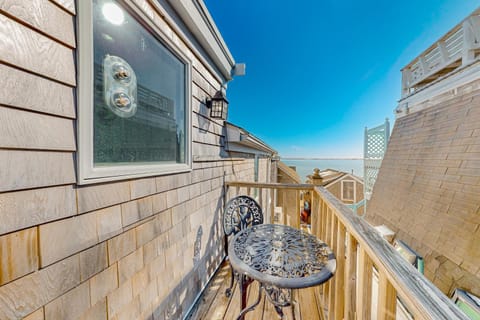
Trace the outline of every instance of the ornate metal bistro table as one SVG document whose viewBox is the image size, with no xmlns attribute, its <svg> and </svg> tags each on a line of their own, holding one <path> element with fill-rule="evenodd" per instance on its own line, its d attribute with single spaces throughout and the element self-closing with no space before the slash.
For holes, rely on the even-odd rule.
<svg viewBox="0 0 480 320">
<path fill-rule="evenodd" d="M 308 233 L 288 226 L 269 224 L 261 224 L 244 229 L 235 235 L 228 248 L 230 262 L 233 268 L 239 275 L 239 282 L 241 293 L 241 312 L 237 319 L 243 319 L 245 314 L 255 308 L 260 303 L 262 291 L 264 291 L 266 296 L 274 305 L 277 312 L 282 317 L 282 308 L 291 305 L 291 290 L 309 287 L 324 283 L 332 277 L 336 268 L 336 261 L 334 253 L 323 241 Z M 260 283 L 258 297 L 253 305 L 246 307 L 246 296 L 247 288 L 254 279 Z"/>
</svg>

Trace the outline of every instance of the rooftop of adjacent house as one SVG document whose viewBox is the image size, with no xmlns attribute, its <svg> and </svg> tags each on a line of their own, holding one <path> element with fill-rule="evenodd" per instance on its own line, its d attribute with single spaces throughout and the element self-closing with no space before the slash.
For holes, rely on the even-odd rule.
<svg viewBox="0 0 480 320">
<path fill-rule="evenodd" d="M 275 157 L 278 152 L 266 143 L 251 133 L 244 129 L 230 122 L 226 122 L 225 141 L 226 141 L 225 148 L 227 151 L 240 152 L 245 152 L 252 153 L 260 155 Z"/>
<path fill-rule="evenodd" d="M 326 186 L 331 184 L 346 176 L 350 176 L 356 180 L 363 183 L 363 179 L 354 175 L 354 174 L 333 169 L 327 168 L 329 169 L 320 170 L 316 168 L 313 174 L 307 176 L 307 181 L 314 184 L 319 185 Z"/>
<path fill-rule="evenodd" d="M 285 177 L 288 177 L 292 182 L 300 184 L 301 182 L 302 184 L 301 179 L 299 175 L 295 169 L 291 167 L 290 167 L 281 161 L 278 161 L 277 166 L 277 167 L 279 171 L 279 175 L 281 175 Z"/>
</svg>

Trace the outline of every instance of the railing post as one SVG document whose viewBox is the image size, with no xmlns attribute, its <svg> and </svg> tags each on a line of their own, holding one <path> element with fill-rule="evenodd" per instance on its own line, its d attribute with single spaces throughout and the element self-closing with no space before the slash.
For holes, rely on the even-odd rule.
<svg viewBox="0 0 480 320">
<path fill-rule="evenodd" d="M 395 289 L 388 280 L 385 272 L 379 271 L 378 299 L 377 312 L 377 320 L 392 320 L 396 318 L 396 293 Z"/>
<path fill-rule="evenodd" d="M 265 207 L 263 201 L 263 190 L 265 189 L 261 188 L 257 188 L 256 190 L 258 191 L 258 201 L 261 205 L 264 209 Z"/>
<path fill-rule="evenodd" d="M 326 223 L 325 224 L 325 228 L 323 238 L 328 245 L 331 246 L 332 246 L 331 239 L 331 231 L 330 233 L 332 221 L 331 211 L 329 207 L 327 206 L 325 206 L 325 219 Z"/>
<path fill-rule="evenodd" d="M 439 52 L 440 52 L 440 56 L 441 58 L 442 64 L 444 64 L 449 60 L 449 56 L 448 51 L 447 49 L 444 41 L 439 41 L 437 44 Z"/>
<path fill-rule="evenodd" d="M 365 251 L 365 249 L 360 246 L 359 259 L 358 265 L 359 269 L 358 271 L 357 292 L 356 311 L 357 315 L 357 319 L 371 319 L 372 288 L 372 274 L 373 264 L 370 258 Z"/>
<path fill-rule="evenodd" d="M 335 253 L 338 251 L 337 240 L 337 224 L 340 223 L 337 218 L 332 209 L 329 207 L 328 213 L 330 217 L 330 226 L 329 228 L 330 240 L 329 244 Z M 336 301 L 336 297 L 337 277 L 334 277 L 329 281 L 330 285 L 329 293 L 328 314 L 328 319 L 334 319 L 335 305 Z"/>
<path fill-rule="evenodd" d="M 324 207 L 323 218 L 325 222 L 322 237 L 327 245 L 328 245 L 333 249 L 331 242 L 331 239 L 330 226 L 332 222 L 331 219 L 330 210 L 325 202 Z M 323 284 L 323 304 L 330 310 L 329 306 L 331 286 L 334 279 L 333 277 L 331 280 Z M 328 317 L 329 317 L 330 320 L 330 314 Z"/>
<path fill-rule="evenodd" d="M 321 239 L 324 239 L 327 243 L 327 235 L 328 217 L 328 207 L 325 201 L 322 201 L 321 220 L 322 220 L 321 227 Z"/>
<path fill-rule="evenodd" d="M 402 98 L 406 96 L 410 93 L 410 92 L 411 72 L 410 72 L 409 68 L 406 68 L 402 69 L 402 90 L 401 94 Z"/>
<path fill-rule="evenodd" d="M 321 221 L 320 218 L 321 213 L 320 208 L 321 202 L 320 198 L 317 194 L 316 192 L 312 192 L 311 215 L 311 223 L 312 233 L 321 239 L 320 234 L 320 225 Z"/>
<path fill-rule="evenodd" d="M 429 67 L 429 65 L 424 56 L 420 56 L 418 59 L 419 59 L 419 64 L 421 68 L 422 72 L 422 76 L 426 75 L 430 70 Z"/>
<path fill-rule="evenodd" d="M 274 217 L 275 199 L 275 189 L 269 189 L 269 214 L 267 215 L 265 215 L 271 219 L 266 221 L 268 222 L 266 223 L 273 223 L 274 221 Z"/>
<path fill-rule="evenodd" d="M 356 298 L 356 278 L 357 256 L 357 242 L 353 236 L 348 232 L 346 242 L 346 253 L 345 274 L 344 295 L 345 293 L 344 312 L 344 319 L 349 320 L 355 320 Z"/>
<path fill-rule="evenodd" d="M 295 195 L 296 202 L 294 215 L 292 221 L 294 229 L 295 228 L 300 229 L 300 190 L 296 190 Z"/>
<path fill-rule="evenodd" d="M 474 34 L 472 30 L 473 26 L 472 25 L 472 18 L 469 18 L 464 21 L 462 26 L 463 30 L 464 40 L 463 38 L 462 59 L 462 66 L 468 65 L 470 63 L 474 60 L 475 56 L 474 50 L 473 49 L 473 45 L 475 41 Z"/>
<path fill-rule="evenodd" d="M 344 319 L 344 309 L 345 293 L 344 289 L 345 279 L 345 236 L 346 230 L 344 225 L 337 218 L 337 238 L 336 259 L 337 265 L 335 281 L 335 310 L 334 314 L 336 319 Z"/>
</svg>

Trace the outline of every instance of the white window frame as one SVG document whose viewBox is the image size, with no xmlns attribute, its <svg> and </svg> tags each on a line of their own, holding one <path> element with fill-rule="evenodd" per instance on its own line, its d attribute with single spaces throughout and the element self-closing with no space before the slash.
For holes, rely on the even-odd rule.
<svg viewBox="0 0 480 320">
<path fill-rule="evenodd" d="M 93 85 L 93 59 L 93 8 L 92 1 L 77 1 L 77 72 L 78 76 L 77 85 L 77 166 L 77 184 L 86 184 L 119 180 L 142 177 L 163 175 L 191 171 L 192 167 L 192 101 L 191 76 L 192 62 L 172 40 L 157 26 L 130 0 L 118 1 L 143 23 L 141 24 L 180 60 L 185 64 L 185 102 L 186 126 L 185 163 L 134 165 L 118 165 L 94 167 L 93 156 L 93 132 L 94 128 L 93 117 L 93 98 L 94 94 Z"/>
<path fill-rule="evenodd" d="M 342 180 L 341 183 L 341 200 L 344 201 L 353 201 L 353 203 L 356 203 L 356 181 L 354 180 Z M 353 199 L 349 199 L 344 197 L 344 182 L 352 182 L 353 184 Z"/>
</svg>

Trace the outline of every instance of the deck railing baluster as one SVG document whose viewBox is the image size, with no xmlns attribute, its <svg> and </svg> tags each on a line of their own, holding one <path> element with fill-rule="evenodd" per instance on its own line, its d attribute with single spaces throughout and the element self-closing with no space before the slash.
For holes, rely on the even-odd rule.
<svg viewBox="0 0 480 320">
<path fill-rule="evenodd" d="M 377 315 L 377 320 L 394 320 L 396 317 L 396 291 L 395 289 L 388 280 L 385 272 L 379 272 L 378 294 Z"/>
<path fill-rule="evenodd" d="M 335 286 L 335 315 L 336 319 L 344 319 L 344 309 L 345 293 L 344 289 L 345 279 L 344 275 L 345 273 L 345 242 L 346 238 L 345 236 L 346 230 L 344 225 L 339 221 L 337 223 L 337 247 L 335 252 L 337 265 L 337 271 L 336 271 L 339 275 L 339 277 L 336 277 Z"/>
<path fill-rule="evenodd" d="M 344 318 L 347 320 L 355 320 L 356 298 L 356 289 L 357 255 L 357 243 L 354 237 L 348 232 L 346 242 L 346 254 L 345 273 L 344 296 L 345 294 L 344 311 Z"/>
<path fill-rule="evenodd" d="M 333 211 L 330 207 L 328 211 L 329 215 L 330 224 L 329 231 L 330 235 L 329 240 L 327 243 L 333 250 L 336 255 L 338 251 L 337 244 L 337 228 L 338 220 L 336 216 L 334 215 Z M 337 281 L 338 277 L 334 277 L 328 282 L 330 283 L 328 295 L 328 319 L 338 319 L 334 316 L 335 308 L 336 297 L 335 292 L 336 294 Z"/>
<path fill-rule="evenodd" d="M 357 294 L 356 313 L 358 319 L 371 319 L 372 282 L 372 278 L 373 264 L 370 258 L 363 247 L 360 245 L 358 267 Z"/>
</svg>

